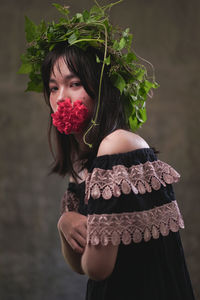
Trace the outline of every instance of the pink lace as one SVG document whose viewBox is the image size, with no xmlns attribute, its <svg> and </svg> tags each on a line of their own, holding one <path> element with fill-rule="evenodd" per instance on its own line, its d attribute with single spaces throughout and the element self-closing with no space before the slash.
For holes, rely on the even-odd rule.
<svg viewBox="0 0 200 300">
<path fill-rule="evenodd" d="M 129 169 L 122 165 L 118 165 L 114 166 L 111 170 L 106 170 L 98 168 L 95 168 L 92 173 L 89 173 L 86 179 L 86 193 L 85 202 L 87 203 L 89 198 L 97 199 L 101 197 L 105 199 L 109 199 L 113 196 L 118 197 L 122 194 L 120 193 L 129 194 L 131 191 L 136 194 L 138 193 L 143 194 L 146 192 L 151 192 L 152 189 L 157 190 L 161 189 L 161 185 L 165 186 L 174 182 L 177 182 L 180 176 L 173 168 L 166 163 L 159 160 L 151 162 L 147 161 L 146 163 L 132 166 Z"/>
<path fill-rule="evenodd" d="M 172 201 L 172 202 L 146 211 L 134 212 L 129 212 L 114 214 L 104 214 L 98 215 L 94 214 L 88 216 L 88 230 L 87 243 L 94 245 L 101 244 L 105 246 L 110 242 L 114 245 L 119 245 L 121 242 L 126 245 L 130 244 L 132 241 L 138 243 L 142 241 L 142 239 L 147 242 L 152 238 L 156 239 L 159 238 L 159 235 L 167 236 L 170 230 L 173 232 L 177 232 L 180 228 L 184 228 L 184 223 L 181 215 L 176 201 Z"/>
<path fill-rule="evenodd" d="M 78 206 L 79 202 L 75 194 L 76 193 L 70 192 L 72 191 L 67 190 L 64 195 L 61 201 L 61 214 L 67 211 L 78 211 Z"/>
</svg>

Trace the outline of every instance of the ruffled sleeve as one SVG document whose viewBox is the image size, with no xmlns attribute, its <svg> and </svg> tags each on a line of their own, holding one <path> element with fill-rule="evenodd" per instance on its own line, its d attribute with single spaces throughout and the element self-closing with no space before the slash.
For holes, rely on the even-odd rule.
<svg viewBox="0 0 200 300">
<path fill-rule="evenodd" d="M 138 243 L 143 240 L 147 242 L 152 238 L 157 239 L 161 235 L 166 236 L 171 231 L 175 232 L 184 227 L 183 220 L 178 207 L 172 187 L 172 183 L 177 182 L 181 176 L 171 166 L 157 158 L 152 148 L 145 148 L 130 152 L 119 154 L 101 156 L 96 158 L 93 166 L 89 172 L 85 184 L 85 203 L 88 204 L 88 231 L 87 242 L 97 246 L 99 244 L 106 245 L 110 242 L 114 245 L 118 245 L 122 243 L 126 245 L 132 242 Z"/>
<path fill-rule="evenodd" d="M 78 211 L 79 203 L 78 197 L 77 194 L 77 184 L 75 183 L 70 182 L 67 190 L 64 194 L 61 200 L 61 214 L 62 214 L 67 211 Z"/>
</svg>

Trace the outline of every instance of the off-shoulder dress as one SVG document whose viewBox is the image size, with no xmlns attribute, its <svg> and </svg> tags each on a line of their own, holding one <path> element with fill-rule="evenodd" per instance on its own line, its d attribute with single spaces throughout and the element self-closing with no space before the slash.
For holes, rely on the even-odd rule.
<svg viewBox="0 0 200 300">
<path fill-rule="evenodd" d="M 184 228 L 184 224 L 173 190 L 172 183 L 177 182 L 180 176 L 173 168 L 166 163 L 158 159 L 152 148 L 143 148 L 129 152 L 95 157 L 93 164 L 88 170 L 86 180 L 78 184 L 70 183 L 62 201 L 63 211 L 74 210 L 88 217 L 87 242 L 93 245 L 112 243 L 114 245 L 119 245 L 116 263 L 112 274 L 104 280 L 100 281 L 88 279 L 86 300 L 145 300 L 149 299 L 160 300 L 193 300 L 194 296 L 185 260 L 179 232 L 179 228 Z"/>
</svg>

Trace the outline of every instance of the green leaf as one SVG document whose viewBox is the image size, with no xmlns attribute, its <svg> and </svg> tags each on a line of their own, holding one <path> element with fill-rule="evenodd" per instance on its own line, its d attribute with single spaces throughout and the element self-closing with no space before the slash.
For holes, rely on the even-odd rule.
<svg viewBox="0 0 200 300">
<path fill-rule="evenodd" d="M 114 81 L 113 83 L 115 87 L 117 87 L 120 91 L 121 95 L 126 85 L 126 83 L 124 79 L 119 73 L 115 73 L 113 77 L 114 77 L 113 80 L 114 78 L 113 82 Z"/>
<path fill-rule="evenodd" d="M 119 43 L 119 49 L 117 50 L 122 50 L 126 45 L 126 41 L 124 37 L 122 38 L 121 39 Z"/>
<path fill-rule="evenodd" d="M 137 80 L 142 81 L 143 78 L 146 71 L 145 70 L 140 68 L 140 69 L 137 70 L 136 75 Z"/>
<path fill-rule="evenodd" d="M 136 115 L 137 119 L 139 122 L 141 124 L 145 122 L 146 122 L 147 118 L 146 112 L 146 108 L 144 108 L 136 110 Z"/>
<path fill-rule="evenodd" d="M 145 80 L 142 86 L 143 90 L 144 89 L 146 93 L 147 94 L 151 88 L 153 88 L 154 85 L 155 84 L 147 80 Z"/>
<path fill-rule="evenodd" d="M 46 30 L 46 24 L 44 20 L 42 20 L 38 27 L 38 31 L 40 34 L 40 35 L 44 33 Z"/>
<path fill-rule="evenodd" d="M 49 47 L 49 51 L 52 51 L 56 44 L 55 43 L 53 44 Z"/>
<path fill-rule="evenodd" d="M 96 62 L 99 63 L 101 62 L 98 56 L 96 54 Z"/>
<path fill-rule="evenodd" d="M 41 84 L 36 84 L 35 82 L 31 81 L 27 83 L 29 84 L 28 85 L 26 91 L 26 92 L 30 91 L 39 92 L 39 93 L 43 91 L 43 86 L 41 82 L 39 83 Z"/>
<path fill-rule="evenodd" d="M 129 98 L 129 96 L 127 97 L 125 97 L 124 102 L 125 113 L 127 121 L 128 123 L 128 118 L 132 115 L 133 109 L 134 107 Z"/>
<path fill-rule="evenodd" d="M 133 132 L 135 132 L 138 127 L 138 122 L 137 118 L 135 114 L 132 114 L 129 118 L 128 120 L 129 124 L 130 127 Z"/>
<path fill-rule="evenodd" d="M 31 72 L 32 70 L 32 64 L 29 60 L 27 56 L 24 54 L 22 54 L 20 58 L 22 63 L 17 73 L 20 74 L 27 74 Z"/>
<path fill-rule="evenodd" d="M 27 62 L 28 63 L 22 63 L 22 64 L 18 71 L 18 74 L 27 74 L 31 72 L 32 70 L 32 64 L 31 64 Z"/>
<path fill-rule="evenodd" d="M 68 42 L 71 46 L 76 40 L 77 42 L 77 40 L 79 37 L 79 35 L 77 31 L 76 31 L 68 38 Z"/>
<path fill-rule="evenodd" d="M 30 77 L 29 75 L 30 81 L 29 80 L 28 85 L 26 91 L 30 91 L 41 92 L 43 91 L 43 85 L 42 81 L 41 74 L 36 74 L 30 73 Z"/>
<path fill-rule="evenodd" d="M 117 40 L 115 40 L 113 44 L 113 49 L 117 51 L 119 50 L 119 44 Z"/>
<path fill-rule="evenodd" d="M 146 123 L 147 117 L 146 108 L 144 108 L 140 110 L 140 114 L 144 124 L 145 121 Z"/>
<path fill-rule="evenodd" d="M 137 101 L 137 96 L 136 96 L 132 94 L 130 96 L 133 101 Z"/>
<path fill-rule="evenodd" d="M 132 62 L 133 61 L 137 60 L 137 59 L 136 55 L 132 52 L 130 52 L 126 55 L 125 59 L 126 57 L 126 63 L 128 64 Z"/>
<path fill-rule="evenodd" d="M 20 58 L 22 62 L 22 63 L 26 63 L 30 61 L 29 60 L 26 54 L 22 54 L 20 57 Z"/>
<path fill-rule="evenodd" d="M 61 4 L 52 3 L 53 6 L 62 14 L 66 16 L 70 15 L 69 14 L 69 9 L 68 8 L 70 7 L 64 6 L 59 5 Z"/>
<path fill-rule="evenodd" d="M 152 88 L 156 89 L 160 86 L 157 82 L 153 82 L 152 84 Z"/>
<path fill-rule="evenodd" d="M 87 22 L 88 18 L 89 20 L 90 15 L 88 11 L 86 10 L 84 10 L 83 13 L 83 18 L 84 22 Z"/>
<path fill-rule="evenodd" d="M 76 13 L 76 17 L 79 21 L 80 22 L 84 22 L 83 15 L 80 13 Z"/>
<path fill-rule="evenodd" d="M 110 54 L 104 61 L 106 65 L 110 65 Z"/>
<path fill-rule="evenodd" d="M 123 37 L 125 37 L 129 36 L 130 29 L 128 28 L 126 28 L 124 32 L 122 34 Z"/>
<path fill-rule="evenodd" d="M 90 9 L 90 14 L 91 14 L 100 15 L 98 14 L 103 15 L 103 10 L 99 7 L 95 5 Z"/>
<path fill-rule="evenodd" d="M 28 42 L 32 42 L 37 36 L 38 32 L 37 31 L 37 27 L 26 15 L 25 17 L 25 26 L 26 38 Z"/>
</svg>

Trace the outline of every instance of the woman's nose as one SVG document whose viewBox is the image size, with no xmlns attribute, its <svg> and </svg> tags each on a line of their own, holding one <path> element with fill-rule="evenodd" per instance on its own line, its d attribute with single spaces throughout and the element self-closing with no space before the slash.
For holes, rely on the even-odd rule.
<svg viewBox="0 0 200 300">
<path fill-rule="evenodd" d="M 57 99 L 57 103 L 60 102 L 61 102 L 65 101 L 68 97 L 68 96 L 65 89 L 64 88 L 60 88 L 59 91 Z"/>
</svg>

